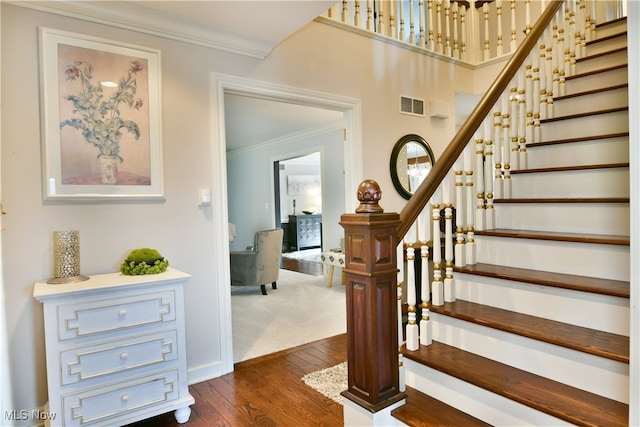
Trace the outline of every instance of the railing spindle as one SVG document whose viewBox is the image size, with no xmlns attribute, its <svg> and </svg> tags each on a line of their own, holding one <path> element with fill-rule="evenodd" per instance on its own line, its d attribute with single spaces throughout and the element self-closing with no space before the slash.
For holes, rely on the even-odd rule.
<svg viewBox="0 0 640 427">
<path fill-rule="evenodd" d="M 426 48 L 432 51 L 435 51 L 435 44 L 434 23 L 433 25 L 434 19 L 434 9 L 433 4 L 434 0 L 427 0 L 427 16 L 428 22 Z M 422 24 L 423 16 L 422 9 L 421 8 L 420 18 Z"/>
<path fill-rule="evenodd" d="M 493 162 L 494 162 L 493 130 L 492 116 L 488 115 L 484 122 L 484 168 L 483 172 L 485 181 L 484 185 L 485 189 L 485 229 L 491 229 L 495 228 L 495 212 L 493 204 L 494 192 L 493 188 L 494 184 Z"/>
<path fill-rule="evenodd" d="M 503 43 L 503 39 L 502 16 L 503 8 L 502 4 L 502 0 L 496 0 L 496 6 L 497 34 L 497 39 L 496 56 L 501 56 L 504 54 Z"/>
<path fill-rule="evenodd" d="M 460 45 L 458 29 L 460 24 L 459 23 L 459 7 L 457 1 L 452 4 L 452 10 L 453 32 L 453 49 L 452 56 L 457 59 L 461 58 L 460 57 Z"/>
<path fill-rule="evenodd" d="M 489 6 L 487 2 L 482 5 L 483 14 L 484 30 L 484 43 L 483 60 L 487 61 L 491 58 L 490 53 L 489 24 Z"/>
<path fill-rule="evenodd" d="M 463 152 L 463 158 L 466 180 L 465 185 L 467 197 L 466 200 L 466 215 L 467 237 L 467 241 L 465 245 L 465 263 L 469 265 L 474 265 L 476 262 L 476 249 L 474 237 L 475 231 L 475 225 L 474 221 L 475 217 L 475 206 L 474 177 L 473 166 L 472 153 L 474 146 L 472 142 L 469 142 Z"/>
<path fill-rule="evenodd" d="M 432 213 L 433 231 L 432 236 L 433 246 L 432 250 L 433 260 L 433 279 L 431 293 L 432 291 L 432 304 L 436 306 L 440 306 L 444 304 L 444 291 L 441 266 L 442 260 L 440 221 L 441 213 L 440 209 L 439 194 L 440 190 L 438 188 L 432 199 Z"/>
</svg>

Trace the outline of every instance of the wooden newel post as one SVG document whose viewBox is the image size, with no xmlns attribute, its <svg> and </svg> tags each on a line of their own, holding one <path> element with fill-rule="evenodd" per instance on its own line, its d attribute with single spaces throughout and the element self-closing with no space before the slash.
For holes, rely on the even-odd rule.
<svg viewBox="0 0 640 427">
<path fill-rule="evenodd" d="M 374 180 L 365 180 L 358 186 L 358 199 L 361 203 L 354 214 L 342 214 L 340 223 L 345 230 L 345 268 L 348 353 L 348 389 L 341 395 L 373 413 L 407 397 L 399 389 L 397 293 L 397 267 L 396 252 L 399 217 L 398 213 L 385 213 L 378 203 L 381 195 L 379 185 Z"/>
</svg>

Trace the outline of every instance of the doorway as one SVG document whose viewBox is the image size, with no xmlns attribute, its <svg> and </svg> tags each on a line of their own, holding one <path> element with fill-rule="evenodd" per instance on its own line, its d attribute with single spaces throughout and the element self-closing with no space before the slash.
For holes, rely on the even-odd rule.
<svg viewBox="0 0 640 427">
<path fill-rule="evenodd" d="M 324 173 L 323 189 L 340 187 L 343 192 L 341 214 L 354 209 L 358 205 L 352 194 L 362 178 L 361 106 L 359 100 L 256 81 L 211 73 L 212 126 L 212 166 L 216 172 L 212 184 L 212 216 L 216 219 L 214 229 L 214 259 L 223 260 L 228 259 L 230 247 L 228 239 L 229 206 L 228 195 L 232 190 L 228 185 L 227 164 L 229 158 L 241 152 L 227 154 L 225 122 L 225 94 L 240 95 L 288 104 L 300 105 L 341 112 L 343 116 L 341 135 L 341 151 L 344 155 L 339 174 Z M 221 358 L 220 369 L 222 373 L 233 372 L 233 351 L 229 270 L 228 263 L 220 262 L 213 280 L 217 285 L 220 319 L 220 341 L 218 341 Z M 265 211 L 264 199 L 259 199 L 255 207 L 271 218 L 271 224 L 275 224 L 275 210 Z M 234 169 L 239 175 L 248 176 L 254 171 L 250 169 Z M 266 176 L 273 174 L 272 162 L 268 163 Z M 268 190 L 268 201 L 274 201 L 272 191 Z M 273 180 L 269 179 L 269 187 Z"/>
</svg>

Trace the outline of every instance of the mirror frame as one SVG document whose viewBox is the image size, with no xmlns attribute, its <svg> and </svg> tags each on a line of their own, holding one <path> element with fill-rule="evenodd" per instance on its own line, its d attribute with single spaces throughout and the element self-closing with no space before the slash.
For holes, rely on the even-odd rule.
<svg viewBox="0 0 640 427">
<path fill-rule="evenodd" d="M 431 159 L 432 167 L 435 163 L 435 157 L 431 148 L 425 139 L 415 134 L 409 134 L 402 137 L 396 142 L 391 154 L 390 163 L 390 173 L 393 184 L 397 192 L 408 201 L 413 194 L 403 186 L 398 175 L 397 163 L 399 155 L 405 145 L 411 142 L 419 144 L 426 152 Z"/>
</svg>

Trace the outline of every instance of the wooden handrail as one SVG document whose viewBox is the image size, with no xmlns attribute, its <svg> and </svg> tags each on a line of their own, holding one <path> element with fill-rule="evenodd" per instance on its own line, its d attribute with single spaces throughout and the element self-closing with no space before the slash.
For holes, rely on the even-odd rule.
<svg viewBox="0 0 640 427">
<path fill-rule="evenodd" d="M 493 107 L 528 55 L 533 49 L 559 8 L 565 0 L 553 0 L 540 16 L 525 39 L 514 53 L 492 85 L 485 94 L 458 132 L 453 138 L 439 159 L 400 213 L 400 222 L 397 229 L 398 241 L 403 238 L 435 192 L 464 149 Z"/>
</svg>

